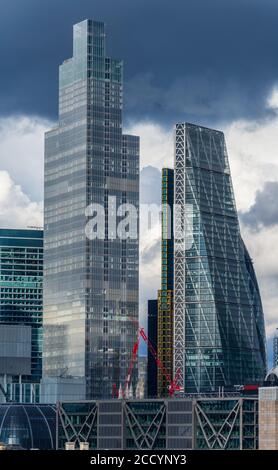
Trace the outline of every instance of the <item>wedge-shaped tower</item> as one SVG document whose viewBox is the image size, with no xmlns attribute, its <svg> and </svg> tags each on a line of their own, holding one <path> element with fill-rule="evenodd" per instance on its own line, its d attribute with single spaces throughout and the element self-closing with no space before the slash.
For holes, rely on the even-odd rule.
<svg viewBox="0 0 278 470">
<path fill-rule="evenodd" d="M 176 124 L 175 181 L 175 204 L 181 207 L 180 216 L 175 218 L 174 317 L 174 373 L 180 371 L 180 384 L 186 392 L 202 392 L 218 390 L 218 387 L 260 383 L 264 378 L 266 367 L 265 334 L 263 310 L 258 286 L 251 259 L 242 240 L 235 203 L 224 135 L 221 132 L 190 124 Z"/>
</svg>

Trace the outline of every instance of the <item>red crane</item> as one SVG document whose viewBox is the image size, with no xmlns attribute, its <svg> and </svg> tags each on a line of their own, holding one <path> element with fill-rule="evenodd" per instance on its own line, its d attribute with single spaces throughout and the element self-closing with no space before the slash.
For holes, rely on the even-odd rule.
<svg viewBox="0 0 278 470">
<path fill-rule="evenodd" d="M 137 359 L 138 352 L 139 346 L 139 336 L 134 344 L 132 352 L 132 356 L 128 371 L 128 372 L 124 386 L 123 393 L 123 397 L 125 397 L 125 394 L 130 384 L 132 372 L 134 367 L 135 362 Z"/>
<path fill-rule="evenodd" d="M 130 384 L 132 373 L 134 366 L 135 362 L 137 358 L 139 346 L 139 335 L 137 339 L 137 340 L 134 344 L 132 352 L 132 355 L 128 371 L 123 390 L 122 389 L 123 398 L 125 398 L 126 391 L 127 391 Z M 117 390 L 117 388 L 116 384 L 113 384 L 112 389 L 112 397 L 115 398 L 119 398 L 119 390 Z"/>
<path fill-rule="evenodd" d="M 178 369 L 174 379 L 172 381 L 172 379 L 169 373 L 158 356 L 157 352 L 142 327 L 139 327 L 139 333 L 142 338 L 145 342 L 150 352 L 154 358 L 156 362 L 157 366 L 161 370 L 163 375 L 166 379 L 169 384 L 169 396 L 172 397 L 175 392 L 176 391 L 180 391 L 181 387 L 177 384 L 180 374 L 180 370 Z"/>
<path fill-rule="evenodd" d="M 173 380 L 171 376 L 158 356 L 157 352 L 144 330 L 144 328 L 140 327 L 137 321 L 130 317 L 130 319 L 138 328 L 138 336 L 136 341 L 133 346 L 132 355 L 127 375 L 122 393 L 122 397 L 124 398 L 130 384 L 132 373 L 134 366 L 135 362 L 137 358 L 139 346 L 139 342 L 140 336 L 147 345 L 148 349 L 156 361 L 157 367 L 161 370 L 163 375 L 166 379 L 169 385 L 169 396 L 172 397 L 176 391 L 181 391 L 181 387 L 177 383 L 180 376 L 180 370 L 178 369 L 175 376 Z M 112 391 L 112 398 L 119 398 L 119 390 L 117 390 L 116 384 L 113 384 Z"/>
<path fill-rule="evenodd" d="M 138 327 L 138 337 L 141 336 L 141 337 L 147 345 L 148 349 L 154 358 L 156 362 L 157 366 L 162 372 L 163 375 L 166 379 L 169 385 L 169 396 L 172 397 L 176 390 L 177 391 L 181 391 L 181 387 L 177 383 L 180 376 L 180 370 L 178 369 L 175 376 L 173 380 L 171 376 L 160 359 L 159 358 L 157 352 L 144 330 L 144 328 L 140 327 L 137 321 L 131 317 L 129 317 L 132 322 Z"/>
</svg>

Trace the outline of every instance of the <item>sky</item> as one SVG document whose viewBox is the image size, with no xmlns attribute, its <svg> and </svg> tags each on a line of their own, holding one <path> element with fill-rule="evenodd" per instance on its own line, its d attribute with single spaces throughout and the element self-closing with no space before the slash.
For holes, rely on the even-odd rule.
<svg viewBox="0 0 278 470">
<path fill-rule="evenodd" d="M 43 176 L 43 133 L 56 123 L 58 108 L 58 65 L 72 54 L 72 25 L 86 18 L 105 21 L 107 34 L 107 55 L 124 59 L 124 113 L 125 131 L 139 135 L 141 139 L 141 202 L 160 202 L 160 171 L 163 166 L 173 166 L 173 127 L 176 122 L 189 121 L 224 131 L 227 145 L 242 233 L 255 265 L 264 305 L 269 352 L 271 362 L 271 339 L 278 324 L 278 204 L 278 4 L 277 0 L 36 0 L 0 0 L 0 226 L 19 227 L 42 224 Z M 141 233 L 141 312 L 144 325 L 147 299 L 155 297 L 160 281 L 160 230 L 158 226 L 151 234 Z"/>
</svg>

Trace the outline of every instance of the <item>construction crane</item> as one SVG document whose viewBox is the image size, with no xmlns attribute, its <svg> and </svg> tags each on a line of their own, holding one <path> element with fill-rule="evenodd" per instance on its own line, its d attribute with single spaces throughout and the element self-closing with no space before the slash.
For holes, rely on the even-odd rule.
<svg viewBox="0 0 278 470">
<path fill-rule="evenodd" d="M 139 331 L 138 329 L 139 334 L 144 341 L 147 345 L 148 349 L 154 358 L 156 362 L 157 366 L 161 371 L 163 375 L 166 379 L 169 385 L 169 396 L 172 397 L 176 391 L 181 391 L 181 387 L 177 383 L 180 376 L 180 370 L 178 369 L 174 379 L 172 381 L 172 378 L 162 362 L 159 358 L 156 350 L 142 327 L 139 327 Z"/>
<path fill-rule="evenodd" d="M 169 391 L 169 396 L 172 397 L 176 391 L 182 391 L 181 387 L 177 383 L 180 376 L 180 369 L 178 369 L 175 376 L 173 380 L 171 376 L 158 356 L 157 352 L 144 330 L 144 328 L 140 327 L 137 321 L 130 317 L 130 320 L 135 324 L 138 329 L 138 334 L 137 339 L 133 346 L 132 355 L 127 375 L 123 390 L 121 386 L 118 391 L 116 384 L 114 383 L 112 387 L 112 398 L 125 398 L 129 390 L 133 368 L 137 358 L 139 347 L 140 336 L 146 344 L 150 352 L 154 358 L 158 368 L 160 369 L 164 377 L 169 385 L 168 389 Z"/>
<path fill-rule="evenodd" d="M 117 388 L 116 384 L 113 384 L 112 389 L 112 397 L 115 398 L 125 398 L 130 386 L 133 368 L 137 358 L 139 346 L 139 337 L 138 335 L 137 340 L 134 344 L 132 352 L 132 355 L 127 375 L 123 390 L 120 385 L 120 387 L 118 391 Z"/>
</svg>

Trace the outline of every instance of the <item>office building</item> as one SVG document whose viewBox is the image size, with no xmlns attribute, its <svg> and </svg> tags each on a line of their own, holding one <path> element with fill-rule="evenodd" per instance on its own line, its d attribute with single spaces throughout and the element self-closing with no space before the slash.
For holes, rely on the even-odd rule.
<svg viewBox="0 0 278 470">
<path fill-rule="evenodd" d="M 42 374 L 43 284 L 43 230 L 0 229 L 0 370 L 0 382 L 1 386 L 0 401 L 9 400 L 20 402 L 39 402 L 39 385 Z"/>
<path fill-rule="evenodd" d="M 278 450 L 278 386 L 273 387 L 269 386 L 267 387 L 259 388 L 259 450 Z M 278 377 L 278 370 L 276 370 L 276 377 Z"/>
<path fill-rule="evenodd" d="M 174 244 L 173 225 L 174 213 L 173 209 L 174 197 L 174 169 L 162 168 L 162 225 L 161 248 L 161 288 L 158 293 L 158 297 L 157 346 L 157 350 L 158 358 L 171 378 L 173 374 L 173 294 L 174 272 Z M 157 387 L 157 397 L 167 397 L 169 394 L 169 384 L 163 373 L 161 368 L 158 368 Z"/>
<path fill-rule="evenodd" d="M 84 444 L 93 450 L 107 449 L 142 450 L 188 450 L 192 449 L 201 450 L 254 450 L 258 448 L 258 397 L 232 395 L 221 397 L 213 396 L 205 397 L 170 399 L 163 399 L 91 401 L 75 403 L 65 402 L 58 403 L 58 427 L 58 449 L 62 450 L 70 446 L 78 451 Z M 69 422 L 73 423 L 72 427 L 67 426 Z"/>
<path fill-rule="evenodd" d="M 277 367 L 278 365 L 278 329 L 277 327 L 273 340 L 273 367 Z"/>
<path fill-rule="evenodd" d="M 158 303 L 156 299 L 148 300 L 148 336 L 149 340 L 155 351 L 157 351 L 157 337 L 158 329 L 157 331 L 158 309 Z M 157 363 L 149 348 L 148 348 L 147 365 L 147 393 L 148 397 L 153 398 L 157 398 Z"/>
<path fill-rule="evenodd" d="M 225 140 L 222 132 L 186 123 L 176 124 L 175 147 L 175 204 L 181 208 L 180 215 L 175 219 L 174 330 L 174 374 L 179 373 L 179 385 L 183 388 L 185 393 L 194 393 L 212 391 L 224 386 L 251 384 L 259 384 L 263 382 L 266 370 L 266 356 L 264 319 L 260 295 L 252 261 L 241 237 L 234 197 Z"/>
<path fill-rule="evenodd" d="M 122 134 L 123 81 L 122 72 L 123 62 L 106 56 L 106 40 L 104 23 L 86 20 L 73 27 L 73 57 L 67 60 L 60 66 L 59 85 L 59 119 L 57 127 L 45 134 L 45 244 L 44 347 L 43 364 L 44 380 L 59 376 L 80 378 L 84 377 L 86 384 L 85 398 L 107 398 L 112 396 L 113 387 L 124 385 L 130 361 L 132 349 L 137 336 L 138 304 L 138 283 L 139 243 L 137 226 L 130 237 L 118 226 L 129 204 L 139 210 L 139 137 Z M 99 209 L 104 209 L 97 221 L 97 237 L 94 232 L 94 218 Z M 137 366 L 135 365 L 133 379 L 135 387 Z"/>
<path fill-rule="evenodd" d="M 194 400 L 195 429 L 194 436 L 194 449 L 199 450 L 258 450 L 259 433 L 258 396 L 235 396 L 228 394 L 230 396 L 215 398 L 198 399 Z"/>
<path fill-rule="evenodd" d="M 25 402 L 29 402 L 38 401 L 36 394 L 39 384 L 26 383 L 22 383 L 22 376 L 30 377 L 31 373 L 31 326 L 19 325 L 10 325 L 0 324 L 0 403 L 5 403 L 10 401 Z"/>
</svg>

